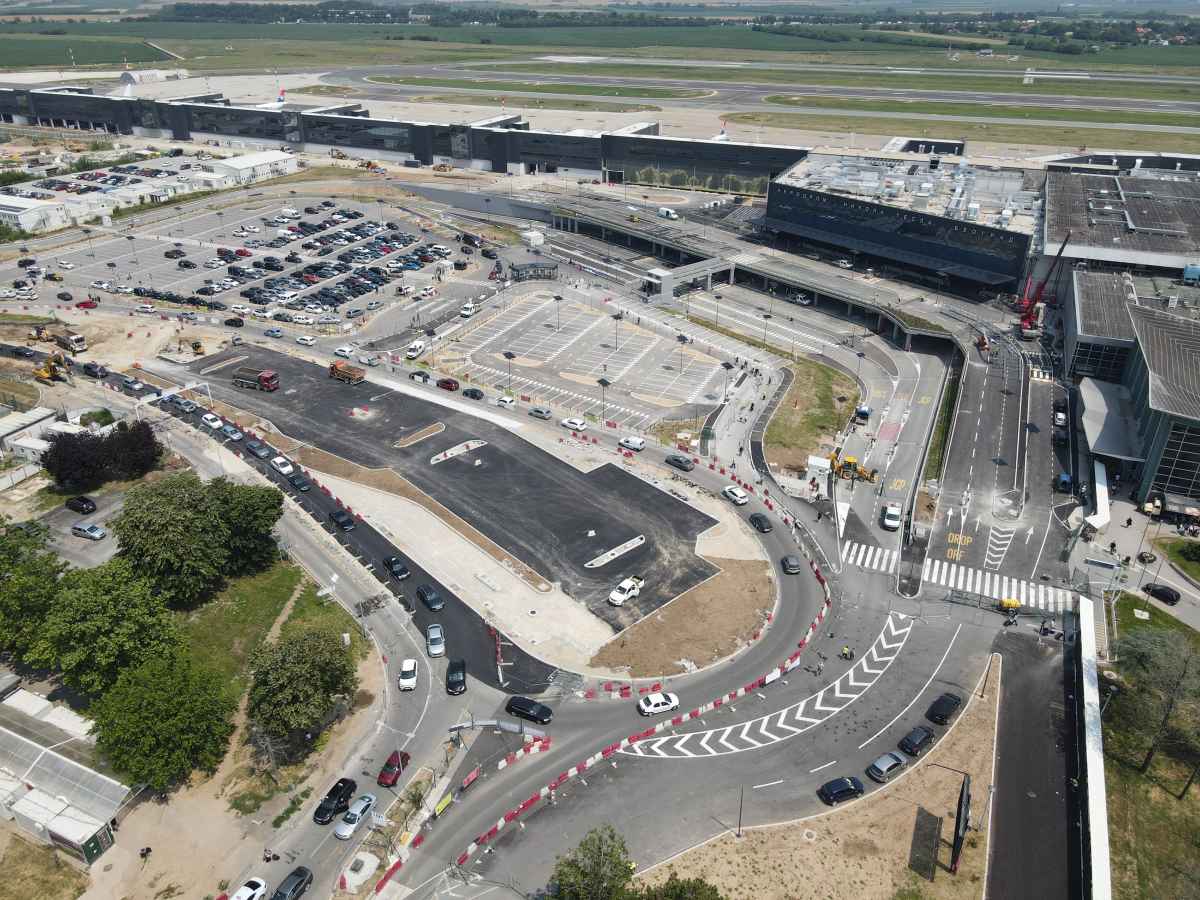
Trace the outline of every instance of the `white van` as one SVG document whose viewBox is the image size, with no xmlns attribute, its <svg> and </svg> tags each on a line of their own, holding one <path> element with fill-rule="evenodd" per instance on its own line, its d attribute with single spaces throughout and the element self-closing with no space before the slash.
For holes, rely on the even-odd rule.
<svg viewBox="0 0 1200 900">
<path fill-rule="evenodd" d="M 406 350 L 406 358 L 411 360 L 419 357 L 426 350 L 426 345 L 424 341 L 418 340 L 411 343 Z"/>
<path fill-rule="evenodd" d="M 666 207 L 660 207 L 658 210 L 658 216 L 669 220 L 678 220 L 679 218 L 678 214 L 673 209 Z"/>
<path fill-rule="evenodd" d="M 625 436 L 620 439 L 619 444 L 622 448 L 637 452 L 641 452 L 646 447 L 646 441 L 644 438 L 632 436 Z"/>
<path fill-rule="evenodd" d="M 459 314 L 461 318 L 470 318 L 478 311 L 478 307 L 472 302 L 468 300 L 460 309 Z"/>
<path fill-rule="evenodd" d="M 286 208 L 281 209 L 280 216 L 287 219 L 299 219 L 300 215 L 298 211 L 292 208 Z"/>
</svg>

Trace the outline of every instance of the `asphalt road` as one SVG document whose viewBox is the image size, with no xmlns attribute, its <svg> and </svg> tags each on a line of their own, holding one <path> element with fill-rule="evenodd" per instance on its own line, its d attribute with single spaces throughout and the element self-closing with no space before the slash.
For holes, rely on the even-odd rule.
<svg viewBox="0 0 1200 900">
<path fill-rule="evenodd" d="M 71 532 L 72 526 L 78 523 L 99 525 L 107 529 L 107 522 L 123 509 L 124 491 L 108 491 L 89 495 L 98 508 L 92 514 L 82 515 L 60 505 L 39 519 L 49 528 L 49 546 L 74 567 L 85 568 L 95 566 L 107 561 L 117 553 L 117 542 L 111 531 L 102 540 L 96 541 L 74 536 Z"/>
</svg>

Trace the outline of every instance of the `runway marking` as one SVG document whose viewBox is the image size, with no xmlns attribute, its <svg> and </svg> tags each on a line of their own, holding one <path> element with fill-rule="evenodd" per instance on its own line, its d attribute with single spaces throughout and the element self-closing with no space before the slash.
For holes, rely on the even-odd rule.
<svg viewBox="0 0 1200 900">
<path fill-rule="evenodd" d="M 761 788 L 769 787 L 784 783 L 782 778 L 774 781 L 752 786 L 752 790 L 757 790 Z"/>
<path fill-rule="evenodd" d="M 902 614 L 893 612 L 889 615 L 875 641 L 859 660 L 830 685 L 782 710 L 776 710 L 746 722 L 708 730 L 687 732 L 635 743 L 620 751 L 624 754 L 657 759 L 686 759 L 728 755 L 777 744 L 817 726 L 846 709 L 864 694 L 879 680 L 902 651 L 915 621 Z M 796 719 L 796 726 L 785 725 L 786 734 L 772 732 L 768 727 L 779 728 L 788 717 Z M 690 747 L 683 746 L 695 735 L 702 735 L 699 741 L 692 741 Z M 721 735 L 710 746 L 708 739 L 714 734 Z"/>
<path fill-rule="evenodd" d="M 816 768 L 810 770 L 809 774 L 813 774 L 835 765 L 837 761 L 833 760 L 825 764 Z"/>
</svg>

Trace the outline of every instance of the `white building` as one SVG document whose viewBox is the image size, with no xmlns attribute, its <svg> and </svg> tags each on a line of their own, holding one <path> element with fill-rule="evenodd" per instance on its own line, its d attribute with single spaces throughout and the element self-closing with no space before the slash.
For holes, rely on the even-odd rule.
<svg viewBox="0 0 1200 900">
<path fill-rule="evenodd" d="M 12 412 L 0 417 L 0 456 L 10 453 L 25 455 L 18 448 L 18 443 L 25 439 L 40 440 L 44 432 L 54 423 L 56 414 L 54 410 L 42 407 L 36 407 L 24 412 Z"/>
<path fill-rule="evenodd" d="M 0 225 L 30 233 L 39 233 L 65 227 L 71 224 L 64 203 L 6 195 L 0 195 Z"/>
<path fill-rule="evenodd" d="M 212 160 L 202 163 L 202 170 L 224 179 L 231 185 L 244 185 L 293 173 L 299 170 L 299 163 L 292 155 L 278 150 L 271 150 L 219 160 Z"/>
<path fill-rule="evenodd" d="M 147 70 L 128 70 L 121 73 L 120 82 L 124 85 L 142 84 L 166 81 L 182 80 L 189 77 L 188 71 L 183 69 L 168 70 L 154 69 Z"/>
</svg>

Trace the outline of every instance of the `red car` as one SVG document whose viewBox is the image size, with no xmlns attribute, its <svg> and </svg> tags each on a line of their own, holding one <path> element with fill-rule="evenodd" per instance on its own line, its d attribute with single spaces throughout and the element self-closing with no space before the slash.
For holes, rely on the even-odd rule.
<svg viewBox="0 0 1200 900">
<path fill-rule="evenodd" d="M 302 280 L 309 285 L 318 283 L 320 279 L 316 275 L 312 274 L 307 274 L 302 276 Z"/>
<path fill-rule="evenodd" d="M 437 381 L 436 385 L 438 388 L 453 392 L 459 390 L 460 385 L 458 381 L 452 378 L 442 378 Z"/>
<path fill-rule="evenodd" d="M 93 309 L 98 306 L 97 302 L 92 300 L 83 300 L 75 303 L 75 307 L 81 309 Z"/>
<path fill-rule="evenodd" d="M 234 253 L 239 257 L 248 257 L 252 256 L 252 252 L 248 249 L 244 248 L 237 248 Z"/>
<path fill-rule="evenodd" d="M 402 773 L 408 766 L 410 762 L 410 756 L 407 752 L 399 751 L 393 751 L 378 774 L 377 785 L 385 787 L 395 787 Z"/>
</svg>

